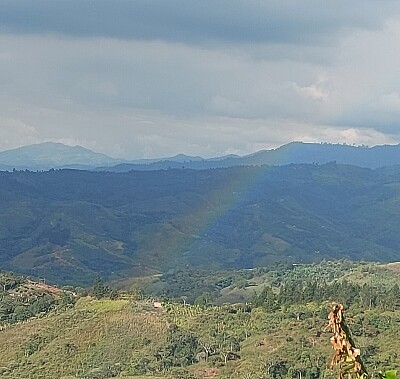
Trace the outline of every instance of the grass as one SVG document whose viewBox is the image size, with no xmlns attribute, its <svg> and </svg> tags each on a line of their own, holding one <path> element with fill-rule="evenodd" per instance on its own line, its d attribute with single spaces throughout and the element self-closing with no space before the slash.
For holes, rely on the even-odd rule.
<svg viewBox="0 0 400 379">
<path fill-rule="evenodd" d="M 278 359 L 285 359 L 290 365 L 301 358 L 308 365 L 316 365 L 325 371 L 331 352 L 328 335 L 325 329 L 326 320 L 318 313 L 326 305 L 316 304 L 288 307 L 284 310 L 268 313 L 261 309 L 255 309 L 250 313 L 231 313 L 228 307 L 202 308 L 175 304 L 170 311 L 156 312 L 141 302 L 130 302 L 126 300 L 97 300 L 85 298 L 78 301 L 75 307 L 64 312 L 10 327 L 0 333 L 0 376 L 5 379 L 28 378 L 34 379 L 75 378 L 96 378 L 95 374 L 110 367 L 119 371 L 124 378 L 161 379 L 170 377 L 168 373 L 153 374 L 149 376 L 132 375 L 134 363 L 144 358 L 154 361 L 154 355 L 166 341 L 168 326 L 171 322 L 203 339 L 209 338 L 218 330 L 241 339 L 240 360 L 228 361 L 226 365 L 220 363 L 212 364 L 199 363 L 190 367 L 190 371 L 200 378 L 242 378 L 245 373 L 260 374 L 268 364 Z M 400 312 L 386 312 L 366 311 L 363 316 L 376 321 L 379 332 L 374 340 L 378 353 L 378 361 L 392 357 L 388 364 L 396 363 L 397 342 L 400 336 L 395 321 L 400 318 Z M 371 344 L 371 337 L 356 337 L 357 343 L 364 349 Z M 359 315 L 349 313 L 349 324 L 356 322 Z M 28 347 L 39 341 L 35 351 L 28 352 Z M 299 319 L 295 316 L 299 312 L 308 316 Z"/>
<path fill-rule="evenodd" d="M 382 264 L 378 264 L 368 263 L 356 267 L 350 272 L 342 277 L 348 280 L 360 284 L 382 285 L 383 281 L 387 286 L 392 286 L 397 283 L 400 284 L 400 267 L 399 263 Z"/>
<path fill-rule="evenodd" d="M 81 310 L 98 313 L 117 311 L 121 310 L 126 307 L 130 304 L 130 300 L 119 300 L 111 301 L 103 299 L 95 301 L 89 297 L 85 298 L 80 298 L 76 305 L 76 309 Z"/>
<path fill-rule="evenodd" d="M 100 369 L 122 363 L 126 364 L 132 360 L 134 353 L 145 356 L 149 354 L 148 347 L 143 340 L 146 335 L 164 334 L 167 324 L 152 313 L 143 313 L 130 307 L 128 301 L 95 300 L 86 298 L 79 301 L 74 309 L 69 310 L 61 314 L 55 314 L 45 318 L 33 320 L 26 323 L 13 326 L 0 333 L 0 350 L 2 354 L 0 358 L 0 367 L 9 368 L 3 371 L 2 378 L 58 378 L 71 376 L 80 378 L 95 368 Z M 43 342 L 33 353 L 27 356 L 26 352 L 28 347 L 40 337 Z"/>
<path fill-rule="evenodd" d="M 127 378 L 146 379 L 189 378 L 190 373 L 202 379 L 237 379 L 262 377 L 271 364 L 282 361 L 290 370 L 318 368 L 321 377 L 332 376 L 327 366 L 332 353 L 326 328 L 326 312 L 329 307 L 328 303 L 313 303 L 285 306 L 273 312 L 260 308 L 254 308 L 249 312 L 237 304 L 205 307 L 170 303 L 157 311 L 150 302 L 135 300 L 127 295 L 122 299 L 114 300 L 104 299 L 98 300 L 88 297 L 81 298 L 71 309 L 53 311 L 45 317 L 14 325 L 0 331 L 0 377 L 6 379 L 52 379 L 56 378 L 107 379 L 116 375 Z M 398 351 L 400 310 L 394 311 L 371 310 L 352 307 L 345 313 L 348 324 L 353 331 L 356 344 L 365 356 L 367 366 L 382 370 L 400 367 L 400 358 Z M 210 357 L 208 362 L 198 362 L 186 368 L 175 368 L 185 372 L 163 371 L 158 356 L 169 351 L 171 325 L 176 325 L 181 333 L 194 336 L 202 343 L 211 343 L 223 349 L 224 341 L 239 341 L 240 345 L 238 352 L 240 359 L 224 361 L 221 355 L 222 350 Z M 391 271 L 393 266 L 362 264 L 358 266 L 348 262 L 328 262 L 322 265 L 298 266 L 283 274 L 294 278 L 301 277 L 305 279 L 317 275 L 322 278 L 331 275 L 337 281 L 342 277 L 357 282 L 366 278 L 373 283 L 380 278 L 380 283 L 398 281 L 398 272 Z M 266 272 L 248 281 L 260 287 L 275 278 L 275 274 Z M 233 288 L 226 290 L 225 296 L 237 297 L 257 287 L 253 285 L 240 290 Z"/>
</svg>

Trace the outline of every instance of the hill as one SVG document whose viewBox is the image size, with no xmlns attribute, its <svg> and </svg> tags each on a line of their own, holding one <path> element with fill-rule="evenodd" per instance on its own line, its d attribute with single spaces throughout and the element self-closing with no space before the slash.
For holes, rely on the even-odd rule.
<svg viewBox="0 0 400 379">
<path fill-rule="evenodd" d="M 35 144 L 1 152 L 0 153 L 0 169 L 5 170 L 10 170 L 14 169 L 21 170 L 48 170 L 52 168 L 69 168 L 84 169 L 93 168 L 102 165 L 108 166 L 118 164 L 122 160 L 115 159 L 79 146 L 69 146 L 59 143 L 46 142 L 48 143 Z"/>
<path fill-rule="evenodd" d="M 76 296 L 74 292 L 62 290 L 56 287 L 40 282 L 29 279 L 25 277 L 3 272 L 0 275 L 0 331 L 12 324 L 22 322 L 33 317 L 40 317 L 45 315 L 50 311 L 58 307 L 73 304 Z"/>
<path fill-rule="evenodd" d="M 50 310 L 45 316 L 5 327 L 0 332 L 0 376 L 5 379 L 27 378 L 38 379 L 64 378 L 107 379 L 114 377 L 159 379 L 163 378 L 200 379 L 285 378 L 302 377 L 316 379 L 337 376 L 328 366 L 332 352 L 326 326 L 330 300 L 346 300 L 346 319 L 351 328 L 356 345 L 361 349 L 362 357 L 373 377 L 381 370 L 400 367 L 398 352 L 400 306 L 387 303 L 394 288 L 386 284 L 387 277 L 396 280 L 393 273 L 382 266 L 344 262 L 297 267 L 278 272 L 283 276 L 280 287 L 264 287 L 259 289 L 251 304 L 215 305 L 190 305 L 165 299 L 161 306 L 148 299 L 138 299 L 128 293 L 120 294 L 121 298 L 113 300 L 82 297 L 75 304 L 64 309 Z M 305 289 L 313 283 L 314 289 L 323 289 L 314 282 L 322 280 L 338 289 L 334 295 L 319 291 L 318 297 L 297 285 L 301 282 Z M 380 273 L 374 282 L 367 281 L 361 292 L 354 291 L 359 272 Z M 291 297 L 284 296 L 291 287 L 292 282 L 298 287 Z M 265 278 L 255 276 L 254 280 Z"/>
<path fill-rule="evenodd" d="M 316 287 L 323 287 L 325 300 L 330 299 L 343 302 L 346 301 L 341 297 L 339 288 L 330 287 L 334 283 L 343 280 L 355 286 L 352 291 L 361 299 L 365 293 L 363 286 L 370 286 L 374 288 L 392 288 L 400 283 L 400 271 L 393 270 L 393 263 L 387 264 L 378 264 L 362 262 L 354 262 L 346 260 L 324 261 L 318 264 L 302 265 L 281 264 L 253 269 L 237 270 L 218 270 L 211 272 L 207 270 L 188 268 L 180 268 L 155 277 L 131 278 L 111 283 L 117 288 L 128 290 L 140 288 L 146 295 L 159 297 L 164 296 L 171 299 L 184 300 L 189 303 L 200 303 L 209 302 L 220 305 L 253 302 L 255 293 L 261 293 L 266 285 L 277 292 L 289 283 L 296 285 L 291 290 L 293 296 L 300 300 L 304 294 L 304 284 L 308 282 L 315 288 L 310 292 L 317 293 Z M 375 301 L 386 301 L 390 296 L 379 294 Z M 295 293 L 302 290 L 303 293 Z M 334 293 L 329 295 L 330 290 Z"/>
<path fill-rule="evenodd" d="M 314 143 L 293 142 L 273 150 L 261 151 L 242 158 L 244 164 L 264 164 L 283 165 L 295 163 L 323 164 L 334 161 L 339 164 L 347 164 L 361 167 L 374 168 L 397 165 L 400 157 L 400 145 L 379 145 L 371 147 L 363 146 L 354 146 L 342 144 Z"/>
<path fill-rule="evenodd" d="M 398 199 L 400 167 L 373 170 L 330 163 L 326 165 L 293 165 L 278 167 L 243 167 L 209 170 L 171 170 L 144 172 L 116 173 L 64 170 L 45 172 L 0 172 L 0 264 L 5 269 L 46 278 L 58 283 L 91 284 L 98 273 L 110 279 L 156 274 L 181 267 L 216 269 L 260 267 L 278 262 L 302 263 L 343 258 L 383 261 L 399 261 L 400 245 Z"/>
</svg>

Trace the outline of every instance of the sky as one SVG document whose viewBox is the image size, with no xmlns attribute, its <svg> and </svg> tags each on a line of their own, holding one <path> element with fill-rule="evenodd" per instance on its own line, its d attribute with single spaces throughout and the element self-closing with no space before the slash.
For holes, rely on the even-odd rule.
<svg viewBox="0 0 400 379">
<path fill-rule="evenodd" d="M 82 146 L 116 157 L 131 159 L 172 156 L 179 153 L 209 157 L 235 153 L 241 155 L 276 147 L 291 141 L 346 143 L 359 145 L 396 144 L 400 142 L 400 2 L 396 0 L 338 0 L 332 1 L 308 0 L 0 0 L 0 150 L 48 141 Z"/>
</svg>

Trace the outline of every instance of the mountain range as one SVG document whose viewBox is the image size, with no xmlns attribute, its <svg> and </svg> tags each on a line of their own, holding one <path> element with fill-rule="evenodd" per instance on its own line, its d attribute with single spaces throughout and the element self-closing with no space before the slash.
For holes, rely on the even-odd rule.
<svg viewBox="0 0 400 379">
<path fill-rule="evenodd" d="M 281 165 L 307 163 L 312 164 L 323 164 L 333 161 L 342 164 L 349 164 L 369 168 L 376 168 L 400 164 L 400 145 L 383 145 L 371 147 L 321 143 L 313 143 L 293 142 L 282 146 L 276 149 L 258 151 L 252 154 L 243 156 L 231 155 L 204 159 L 198 156 L 189 156 L 182 154 L 170 157 L 151 159 L 128 160 L 113 158 L 106 155 L 89 150 L 80 146 L 67 146 L 60 143 L 47 142 L 40 144 L 26 146 L 11 150 L 0 152 L 0 170 L 43 170 L 67 168 L 119 172 L 127 172 L 133 170 L 139 170 L 144 171 L 177 168 L 206 169 L 249 165 L 253 166 L 262 165 Z"/>
<path fill-rule="evenodd" d="M 322 165 L 296 164 L 282 166 L 236 167 L 207 170 L 176 169 L 153 171 L 132 171 L 127 173 L 95 172 L 79 170 L 55 170 L 44 172 L 17 171 L 0 173 L 0 265 L 3 269 L 43 277 L 57 283 L 91 283 L 97 274 L 110 279 L 156 274 L 180 267 L 195 267 L 209 269 L 259 267 L 282 261 L 297 263 L 343 258 L 383 261 L 400 261 L 399 206 L 400 166 L 374 169 L 331 163 Z"/>
</svg>

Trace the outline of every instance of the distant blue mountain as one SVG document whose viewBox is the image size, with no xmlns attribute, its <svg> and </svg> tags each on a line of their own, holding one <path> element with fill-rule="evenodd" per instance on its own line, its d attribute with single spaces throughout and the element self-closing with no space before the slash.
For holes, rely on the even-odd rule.
<svg viewBox="0 0 400 379">
<path fill-rule="evenodd" d="M 154 170 L 176 168 L 205 169 L 239 166 L 281 165 L 307 163 L 312 164 L 323 164 L 334 161 L 341 164 L 348 164 L 368 168 L 376 168 L 396 165 L 400 165 L 400 145 L 383 145 L 371 147 L 343 145 L 339 144 L 291 142 L 276 149 L 264 150 L 245 156 L 230 156 L 207 159 L 192 159 L 189 156 L 185 161 L 180 160 L 178 161 L 173 158 L 155 160 L 145 163 L 122 163 L 110 168 L 103 167 L 100 169 L 116 172 L 126 172 L 132 170 Z"/>
<path fill-rule="evenodd" d="M 14 168 L 19 170 L 23 169 L 36 170 L 47 170 L 53 168 L 62 168 L 91 169 L 100 166 L 108 166 L 115 165 L 122 162 L 122 160 L 112 158 L 104 154 L 98 153 L 79 146 L 67 146 L 60 143 L 48 142 L 44 143 L 26 146 L 6 151 L 0 152 L 0 169 L 6 170 L 10 170 Z"/>
<path fill-rule="evenodd" d="M 68 146 L 61 143 L 46 142 L 44 143 L 36 144 L 0 152 L 0 170 L 10 170 L 14 169 L 21 170 L 47 170 L 53 168 L 58 168 L 85 169 L 91 170 L 100 167 L 107 170 L 110 167 L 120 164 L 138 165 L 147 167 L 149 165 L 161 162 L 170 161 L 176 165 L 180 166 L 186 162 L 199 162 L 205 160 L 201 157 L 197 156 L 195 157 L 179 154 L 173 157 L 165 158 L 130 160 L 117 159 L 88 149 L 80 146 Z M 224 157 L 214 159 L 223 159 Z"/>
<path fill-rule="evenodd" d="M 144 159 L 129 161 L 110 157 L 79 146 L 67 146 L 60 143 L 54 143 L 48 142 L 0 152 L 0 170 L 24 169 L 35 170 L 47 170 L 53 168 L 65 168 L 95 170 L 100 171 L 127 172 L 133 170 L 147 171 L 165 169 L 179 169 L 183 168 L 198 169 L 224 168 L 238 166 L 281 165 L 307 163 L 312 164 L 323 164 L 334 161 L 339 164 L 348 164 L 368 168 L 375 168 L 398 165 L 400 164 L 400 145 L 381 145 L 372 147 L 343 145 L 337 144 L 292 142 L 275 149 L 259 151 L 246 156 L 230 155 L 205 159 L 198 156 L 189 156 L 181 154 L 166 158 Z"/>
<path fill-rule="evenodd" d="M 340 164 L 349 164 L 369 168 L 375 168 L 396 165 L 400 164 L 400 145 L 380 145 L 372 147 L 343 145 L 339 144 L 329 144 L 325 143 L 321 144 L 313 143 L 293 142 L 273 150 L 267 150 L 258 152 L 241 158 L 243 164 L 256 165 L 262 164 L 277 165 L 283 165 L 295 163 L 308 163 L 323 164 L 334 161 Z"/>
</svg>

